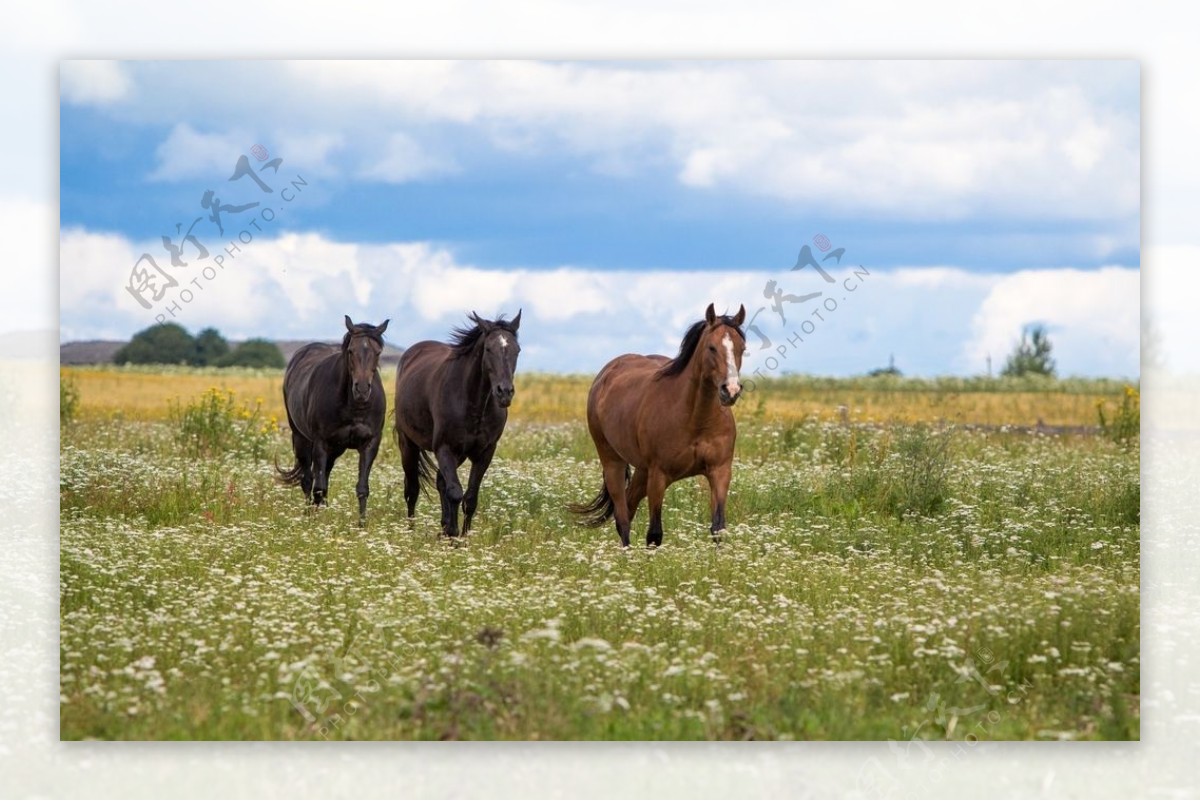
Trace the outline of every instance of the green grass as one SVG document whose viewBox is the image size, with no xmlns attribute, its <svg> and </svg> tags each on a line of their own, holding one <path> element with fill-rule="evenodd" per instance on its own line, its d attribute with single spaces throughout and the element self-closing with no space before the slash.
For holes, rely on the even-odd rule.
<svg viewBox="0 0 1200 801">
<path fill-rule="evenodd" d="M 761 419 L 739 406 L 740 428 L 727 535 L 718 547 L 708 541 L 707 490 L 701 480 L 682 481 L 668 491 L 663 548 L 621 550 L 612 529 L 581 529 L 563 506 L 595 495 L 600 473 L 582 423 L 510 424 L 483 490 L 475 533 L 460 545 L 437 538 L 436 498 L 422 497 L 415 522 L 404 519 L 398 456 L 389 442 L 373 475 L 368 528 L 358 528 L 352 453 L 333 470 L 330 508 L 309 514 L 299 490 L 275 485 L 271 458 L 291 459 L 284 436 L 271 434 L 265 459 L 245 449 L 188 456 L 171 423 L 81 419 L 63 430 L 61 477 L 61 730 L 63 739 L 379 739 L 383 738 L 654 739 L 953 739 L 1138 738 L 1139 726 L 1139 456 L 1137 447 L 1100 437 L 949 430 L 930 424 L 871 426 Z M 634 530 L 645 533 L 644 506 Z"/>
</svg>

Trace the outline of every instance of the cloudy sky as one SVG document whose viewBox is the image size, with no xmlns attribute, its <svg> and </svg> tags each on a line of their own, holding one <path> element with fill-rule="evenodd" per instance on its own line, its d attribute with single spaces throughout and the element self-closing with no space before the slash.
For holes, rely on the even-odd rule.
<svg viewBox="0 0 1200 801">
<path fill-rule="evenodd" d="M 749 367 L 849 376 L 895 361 L 908 374 L 974 374 L 1000 365 L 1025 324 L 1048 326 L 1062 374 L 1136 376 L 1139 371 L 1139 68 L 1133 61 L 913 62 L 72 62 L 61 67 L 60 322 L 62 339 L 125 338 L 164 315 L 193 330 L 212 324 L 231 337 L 328 338 L 337 336 L 343 314 L 373 322 L 392 318 L 389 339 L 397 344 L 443 335 L 469 311 L 512 314 L 523 307 L 524 369 L 591 372 L 618 352 L 669 352 L 707 304 L 756 314 Z M 804 247 L 816 263 L 793 270 Z M 163 238 L 181 250 L 175 266 Z M 790 340 L 775 368 L 768 360 Z"/>
</svg>

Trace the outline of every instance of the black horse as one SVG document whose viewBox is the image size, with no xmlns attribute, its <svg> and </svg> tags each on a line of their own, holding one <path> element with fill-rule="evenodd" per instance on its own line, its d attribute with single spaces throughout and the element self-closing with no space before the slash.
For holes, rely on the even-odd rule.
<svg viewBox="0 0 1200 801">
<path fill-rule="evenodd" d="M 405 351 L 397 371 L 395 428 L 405 476 L 404 491 L 408 517 L 413 517 L 422 484 L 427 484 L 436 469 L 436 484 L 442 504 L 442 534 L 452 537 L 458 536 L 458 510 L 461 501 L 464 514 L 462 534 L 469 532 L 482 479 L 491 462 L 507 420 L 507 409 L 514 395 L 513 377 L 520 348 L 517 339 L 521 316 L 520 312 L 511 320 L 487 321 L 472 313 L 473 326 L 454 329 L 451 344 L 429 341 L 417 342 Z M 466 493 L 459 482 L 457 468 L 468 458 L 472 461 Z"/>
<path fill-rule="evenodd" d="M 347 315 L 344 320 L 347 331 L 340 346 L 311 342 L 295 352 L 286 368 L 283 385 L 283 395 L 292 436 L 295 464 L 290 470 L 277 469 L 284 484 L 301 486 L 307 499 L 316 506 L 326 503 L 329 476 L 337 459 L 349 448 L 359 451 L 359 476 L 357 486 L 360 524 L 365 523 L 370 471 L 380 446 L 386 408 L 386 398 L 378 368 L 387 321 L 378 326 L 363 323 L 355 324 Z"/>
</svg>

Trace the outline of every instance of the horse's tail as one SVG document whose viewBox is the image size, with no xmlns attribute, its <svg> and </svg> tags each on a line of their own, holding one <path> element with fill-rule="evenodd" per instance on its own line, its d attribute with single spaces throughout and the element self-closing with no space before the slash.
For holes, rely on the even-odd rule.
<svg viewBox="0 0 1200 801">
<path fill-rule="evenodd" d="M 430 453 L 419 448 L 410 441 L 409 445 L 417 450 L 417 475 L 419 484 L 422 490 L 428 493 L 435 482 L 437 471 L 436 463 Z M 404 436 L 397 421 L 394 427 L 394 431 L 397 447 L 403 455 L 404 449 L 403 440 Z M 393 418 L 395 413 L 393 409 Z"/>
<path fill-rule="evenodd" d="M 301 479 L 303 472 L 303 467 L 297 458 L 295 465 L 290 469 L 284 469 L 279 466 L 277 456 L 275 459 L 275 467 L 277 474 L 276 478 L 282 484 L 288 486 L 297 486 L 301 483 Z"/>
<path fill-rule="evenodd" d="M 597 495 L 589 504 L 568 504 L 568 510 L 579 517 L 582 525 L 589 527 L 600 527 L 613 517 L 615 510 L 615 503 L 608 490 L 607 485 L 602 483 L 601 489 Z M 631 474 L 630 468 L 626 465 L 625 472 L 625 479 L 627 483 Z"/>
<path fill-rule="evenodd" d="M 418 456 L 417 465 L 419 482 L 423 490 L 428 492 L 435 482 L 436 470 L 436 464 L 429 452 L 422 450 L 418 450 Z"/>
</svg>

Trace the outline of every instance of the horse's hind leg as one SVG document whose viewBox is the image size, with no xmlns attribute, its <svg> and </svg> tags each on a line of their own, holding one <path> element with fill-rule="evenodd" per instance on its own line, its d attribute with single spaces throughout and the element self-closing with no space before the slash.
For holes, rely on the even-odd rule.
<svg viewBox="0 0 1200 801">
<path fill-rule="evenodd" d="M 637 468 L 634 472 L 627 488 L 627 504 L 630 521 L 636 516 L 637 510 L 641 502 L 645 498 L 647 487 L 647 479 L 648 471 L 644 468 Z"/>
<path fill-rule="evenodd" d="M 636 509 L 636 503 L 630 506 L 627 497 L 627 484 L 629 480 L 629 464 L 609 443 L 604 433 L 604 427 L 599 417 L 591 396 L 589 396 L 587 419 L 589 432 L 593 440 L 602 469 L 603 492 L 607 494 L 615 527 L 623 547 L 629 547 L 630 526 L 633 513 Z"/>
<path fill-rule="evenodd" d="M 602 457 L 603 478 L 606 489 L 613 505 L 613 515 L 616 529 L 623 547 L 628 547 L 630 534 L 631 516 L 628 504 L 626 486 L 628 479 L 628 464 L 613 453 L 609 458 Z"/>
<path fill-rule="evenodd" d="M 463 497 L 462 506 L 464 516 L 463 520 L 462 531 L 464 535 L 468 533 L 477 505 L 478 495 L 483 477 L 493 458 L 496 445 L 492 444 L 476 459 L 472 459 L 468 485 Z"/>
<path fill-rule="evenodd" d="M 300 434 L 293 427 L 292 432 L 293 449 L 297 464 L 300 470 L 300 485 L 308 502 L 312 502 L 313 479 L 312 464 L 312 443 Z"/>
<path fill-rule="evenodd" d="M 398 442 L 401 454 L 402 466 L 404 477 L 404 496 L 407 508 L 407 515 L 410 519 L 415 516 L 415 510 L 420 491 L 420 451 L 416 444 L 402 433 L 398 433 Z"/>
<path fill-rule="evenodd" d="M 450 516 L 449 505 L 446 496 L 446 482 L 444 477 L 440 470 L 439 470 L 436 476 L 436 486 L 439 497 L 441 509 L 441 519 L 442 533 L 444 536 L 449 525 Z"/>
</svg>

